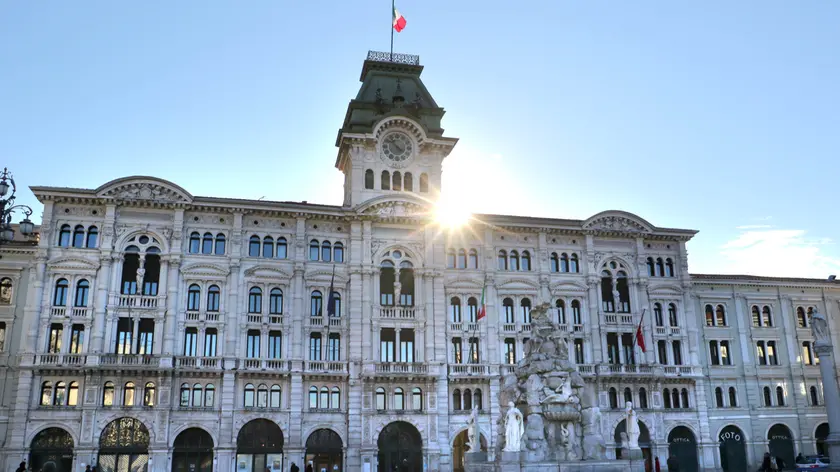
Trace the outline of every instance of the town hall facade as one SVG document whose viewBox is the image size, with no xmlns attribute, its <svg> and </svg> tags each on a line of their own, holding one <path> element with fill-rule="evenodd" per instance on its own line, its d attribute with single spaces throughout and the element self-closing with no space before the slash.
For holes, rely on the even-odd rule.
<svg viewBox="0 0 840 472">
<path fill-rule="evenodd" d="M 608 210 L 584 220 L 476 214 L 464 227 L 441 226 L 434 215 L 444 160 L 458 142 L 440 127 L 444 112 L 423 84 L 418 57 L 371 52 L 363 66 L 360 91 L 350 102 L 338 136 L 336 168 L 344 174 L 344 202 L 336 206 L 195 196 L 175 183 L 148 176 L 121 177 L 95 188 L 31 187 L 44 208 L 38 239 L 0 245 L 0 466 L 11 472 L 24 460 L 34 470 L 70 472 L 95 464 L 99 471 L 277 472 L 311 463 L 316 471 L 462 471 L 469 411 L 478 408 L 482 447 L 492 453 L 498 441 L 498 391 L 505 375 L 515 369 L 530 335 L 530 311 L 545 302 L 558 329 L 568 334 L 568 351 L 602 411 L 601 427 L 610 457 L 615 457 L 625 401 L 632 401 L 639 413 L 642 446 L 647 458 L 677 456 L 683 470 L 745 470 L 756 467 L 767 450 L 791 463 L 796 453 L 815 454 L 823 449 L 828 426 L 809 321 L 814 310 L 827 314 L 832 332 L 840 332 L 840 284 L 832 280 L 690 274 L 686 246 L 696 231 L 658 227 L 636 215 Z M 646 345 L 644 353 L 633 340 L 640 321 Z M 487 315 L 479 320 L 483 294 Z"/>
</svg>

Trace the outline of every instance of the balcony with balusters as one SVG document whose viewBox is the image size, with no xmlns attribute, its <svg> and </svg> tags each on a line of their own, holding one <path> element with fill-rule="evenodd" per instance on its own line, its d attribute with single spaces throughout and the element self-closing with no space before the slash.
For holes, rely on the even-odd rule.
<svg viewBox="0 0 840 472">
<path fill-rule="evenodd" d="M 224 322 L 225 317 L 221 312 L 215 311 L 193 311 L 189 310 L 185 312 L 184 318 L 188 322 L 209 322 L 213 323 L 218 322 Z"/>
</svg>

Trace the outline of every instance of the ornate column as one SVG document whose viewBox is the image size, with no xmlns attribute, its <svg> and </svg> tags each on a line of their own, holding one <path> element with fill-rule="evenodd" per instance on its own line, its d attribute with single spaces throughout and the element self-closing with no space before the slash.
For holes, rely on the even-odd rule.
<svg viewBox="0 0 840 472">
<path fill-rule="evenodd" d="M 836 362 L 833 356 L 833 347 L 827 319 L 816 310 L 811 317 L 811 329 L 815 340 L 814 345 L 816 353 L 820 361 L 820 371 L 822 379 L 825 404 L 829 422 L 830 433 L 826 439 L 826 443 L 828 447 L 832 470 L 840 470 L 840 390 L 837 379 L 836 370 Z"/>
<path fill-rule="evenodd" d="M 29 321 L 28 340 L 26 344 L 26 351 L 30 353 L 38 352 L 39 345 L 39 340 L 44 333 L 39 333 L 39 327 L 43 326 L 48 315 L 48 307 L 42 304 L 44 297 L 44 282 L 46 270 L 46 255 L 39 254 L 36 258 L 34 266 L 30 272 L 30 282 L 34 289 L 30 295 L 25 308 L 25 318 Z"/>
<path fill-rule="evenodd" d="M 109 281 L 112 276 L 111 270 L 113 257 L 109 254 L 103 254 L 100 258 L 101 263 L 97 279 L 96 293 L 94 298 L 93 317 L 94 328 L 90 338 L 92 353 L 97 354 L 102 353 L 104 347 L 105 321 L 108 298 L 108 289 Z"/>
<path fill-rule="evenodd" d="M 170 255 L 168 261 L 166 308 L 164 316 L 164 335 L 163 350 L 162 354 L 165 356 L 172 356 L 175 352 L 175 330 L 178 318 L 178 310 L 177 312 L 178 300 L 179 272 L 181 261 L 179 255 Z"/>
<path fill-rule="evenodd" d="M 592 361 L 595 365 L 604 362 L 606 358 L 604 355 L 600 325 L 600 318 L 598 306 L 599 292 L 598 292 L 600 281 L 597 275 L 587 276 L 587 283 L 589 287 L 588 294 L 588 311 L 587 309 L 585 324 L 589 325 L 589 338 L 592 344 Z"/>
</svg>

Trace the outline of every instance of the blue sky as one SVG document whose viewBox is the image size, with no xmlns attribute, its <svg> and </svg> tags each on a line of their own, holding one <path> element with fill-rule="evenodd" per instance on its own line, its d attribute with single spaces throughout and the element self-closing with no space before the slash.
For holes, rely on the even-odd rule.
<svg viewBox="0 0 840 472">
<path fill-rule="evenodd" d="M 840 54 L 840 2 L 763 0 L 685 2 L 401 0 L 397 5 L 409 24 L 396 38 L 396 51 L 420 54 L 426 85 L 447 114 L 443 121 L 448 135 L 462 139 L 446 163 L 444 185 L 474 188 L 467 205 L 476 212 L 583 218 L 608 208 L 632 211 L 658 226 L 700 229 L 689 247 L 691 272 L 823 277 L 840 271 L 836 193 L 840 151 Z M 334 140 L 349 101 L 357 92 L 360 67 L 368 49 L 388 50 L 391 5 L 385 0 L 299 2 L 194 0 L 129 2 L 92 1 L 78 2 L 0 2 L 0 164 L 11 167 L 19 184 L 94 188 L 112 178 L 149 173 L 176 182 L 194 194 L 341 204 L 342 175 L 334 168 Z M 27 189 L 20 200 L 36 203 Z"/>
</svg>

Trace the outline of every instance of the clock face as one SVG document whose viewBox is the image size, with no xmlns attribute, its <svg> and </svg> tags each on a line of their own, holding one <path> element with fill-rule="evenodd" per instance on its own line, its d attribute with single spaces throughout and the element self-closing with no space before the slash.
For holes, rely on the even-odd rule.
<svg viewBox="0 0 840 472">
<path fill-rule="evenodd" d="M 403 133 L 397 132 L 393 132 L 384 137 L 381 148 L 383 155 L 396 164 L 402 163 L 411 157 L 413 146 L 411 139 Z"/>
</svg>

